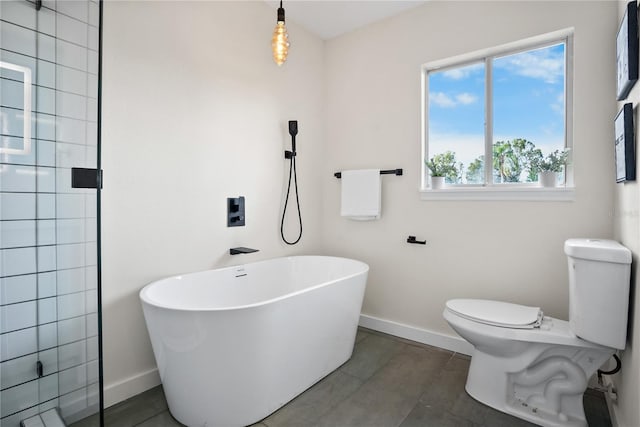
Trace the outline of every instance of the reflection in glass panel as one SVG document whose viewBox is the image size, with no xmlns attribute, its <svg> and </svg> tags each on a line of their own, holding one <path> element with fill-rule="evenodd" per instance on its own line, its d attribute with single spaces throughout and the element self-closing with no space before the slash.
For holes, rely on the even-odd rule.
<svg viewBox="0 0 640 427">
<path fill-rule="evenodd" d="M 428 160 L 433 159 L 436 167 L 442 166 L 447 183 L 480 184 L 484 183 L 484 143 L 485 67 L 483 62 L 431 72 L 428 75 L 429 100 L 428 111 Z"/>
<path fill-rule="evenodd" d="M 565 149 L 565 43 L 555 45 L 496 58 L 493 62 L 493 177 L 494 183 L 520 182 L 537 182 L 538 172 L 545 167 L 544 163 L 549 160 L 549 154 Z"/>
</svg>

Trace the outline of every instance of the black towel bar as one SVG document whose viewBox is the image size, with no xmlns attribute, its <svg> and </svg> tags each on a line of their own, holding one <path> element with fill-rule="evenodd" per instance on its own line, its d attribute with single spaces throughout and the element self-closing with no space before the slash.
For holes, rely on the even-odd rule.
<svg viewBox="0 0 640 427">
<path fill-rule="evenodd" d="M 399 169 L 381 170 L 380 173 L 382 175 L 391 174 L 399 176 L 403 175 L 403 170 L 404 169 L 400 168 Z M 340 179 L 341 177 L 341 172 L 337 172 L 333 174 L 335 177 Z"/>
</svg>

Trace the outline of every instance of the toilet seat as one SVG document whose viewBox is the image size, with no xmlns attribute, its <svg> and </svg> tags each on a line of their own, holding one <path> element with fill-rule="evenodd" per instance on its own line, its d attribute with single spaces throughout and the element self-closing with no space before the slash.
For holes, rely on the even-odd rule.
<svg viewBox="0 0 640 427">
<path fill-rule="evenodd" d="M 498 301 L 475 299 L 454 299 L 446 302 L 446 308 L 459 316 L 472 321 L 498 327 L 518 329 L 530 329 L 539 328 L 543 318 L 543 311 L 538 307 L 533 307 Z"/>
</svg>

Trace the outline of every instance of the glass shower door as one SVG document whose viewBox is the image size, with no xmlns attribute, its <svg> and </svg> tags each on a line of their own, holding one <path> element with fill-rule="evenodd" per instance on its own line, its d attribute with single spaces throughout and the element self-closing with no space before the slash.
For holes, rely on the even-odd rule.
<svg viewBox="0 0 640 427">
<path fill-rule="evenodd" d="M 98 292 L 97 189 L 77 188 L 72 183 L 72 170 L 77 167 L 86 173 L 97 167 L 98 147 L 98 112 L 99 4 L 89 0 L 55 1 L 2 0 L 0 4 L 0 427 L 16 427 L 23 425 L 59 426 L 61 422 L 69 424 L 100 411 Z"/>
</svg>

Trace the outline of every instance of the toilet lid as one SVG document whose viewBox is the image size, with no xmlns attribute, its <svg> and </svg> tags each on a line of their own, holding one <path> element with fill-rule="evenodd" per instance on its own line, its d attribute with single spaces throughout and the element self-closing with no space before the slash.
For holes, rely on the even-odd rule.
<svg viewBox="0 0 640 427">
<path fill-rule="evenodd" d="M 511 328 L 526 329 L 538 327 L 542 319 L 543 314 L 539 307 L 533 307 L 521 305 L 498 301 L 474 299 L 455 299 L 447 301 L 446 305 L 447 309 L 462 317 L 466 318 L 470 320 L 495 326 Z"/>
</svg>

